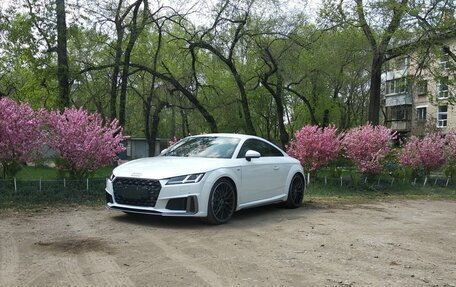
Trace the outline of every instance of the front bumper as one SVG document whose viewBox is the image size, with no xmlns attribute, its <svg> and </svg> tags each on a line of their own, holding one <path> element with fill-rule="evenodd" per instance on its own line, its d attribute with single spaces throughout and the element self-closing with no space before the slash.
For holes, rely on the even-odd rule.
<svg viewBox="0 0 456 287">
<path fill-rule="evenodd" d="M 167 216 L 180 216 L 203 217 L 207 216 L 206 210 L 200 208 L 200 203 L 205 201 L 204 190 L 204 182 L 176 185 L 166 185 L 166 181 L 160 181 L 161 189 L 154 206 L 142 206 L 117 203 L 114 192 L 113 183 L 110 179 L 106 179 L 106 207 L 110 209 L 131 213 L 145 214 Z"/>
</svg>

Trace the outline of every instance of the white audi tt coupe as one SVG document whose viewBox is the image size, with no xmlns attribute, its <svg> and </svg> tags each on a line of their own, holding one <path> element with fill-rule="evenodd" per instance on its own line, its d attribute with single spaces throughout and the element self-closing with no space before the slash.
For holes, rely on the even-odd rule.
<svg viewBox="0 0 456 287">
<path fill-rule="evenodd" d="M 181 216 L 204 217 L 211 223 L 216 224 L 227 223 L 236 210 L 262 205 L 283 202 L 288 208 L 296 208 L 302 205 L 305 186 L 305 178 L 299 161 L 289 156 L 274 144 L 255 136 L 236 134 L 207 134 L 186 137 L 162 152 L 160 156 L 130 161 L 115 168 L 111 177 L 107 180 L 106 193 L 107 207 L 129 213 L 152 214 L 166 216 Z"/>
</svg>

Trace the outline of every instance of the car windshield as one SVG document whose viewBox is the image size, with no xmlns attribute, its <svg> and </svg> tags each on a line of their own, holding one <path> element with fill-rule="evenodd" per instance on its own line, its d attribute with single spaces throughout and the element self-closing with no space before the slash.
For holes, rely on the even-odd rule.
<svg viewBox="0 0 456 287">
<path fill-rule="evenodd" d="M 208 136 L 206 137 L 192 137 L 186 138 L 180 141 L 173 146 L 167 151 L 162 156 L 194 157 L 219 158 L 231 158 L 240 140 L 239 138 L 225 137 Z"/>
</svg>

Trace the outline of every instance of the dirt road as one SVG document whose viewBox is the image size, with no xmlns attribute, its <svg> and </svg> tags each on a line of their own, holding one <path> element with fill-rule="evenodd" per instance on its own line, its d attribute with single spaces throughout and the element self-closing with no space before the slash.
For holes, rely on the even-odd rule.
<svg viewBox="0 0 456 287">
<path fill-rule="evenodd" d="M 0 286 L 291 286 L 456 286 L 456 202 L 432 201 L 402 201 L 365 205 L 328 207 L 317 203 L 306 203 L 304 207 L 296 210 L 283 209 L 272 206 L 238 212 L 228 225 L 210 226 L 191 219 L 151 217 L 133 217 L 101 208 L 85 208 L 62 211 L 42 211 L 35 213 L 4 212 L 0 216 Z"/>
</svg>

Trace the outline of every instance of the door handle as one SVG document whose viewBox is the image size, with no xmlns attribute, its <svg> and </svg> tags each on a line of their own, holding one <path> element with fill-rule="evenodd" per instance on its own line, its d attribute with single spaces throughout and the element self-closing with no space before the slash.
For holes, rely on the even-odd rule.
<svg viewBox="0 0 456 287">
<path fill-rule="evenodd" d="M 279 166 L 275 166 L 274 165 L 273 170 L 279 170 Z"/>
</svg>

